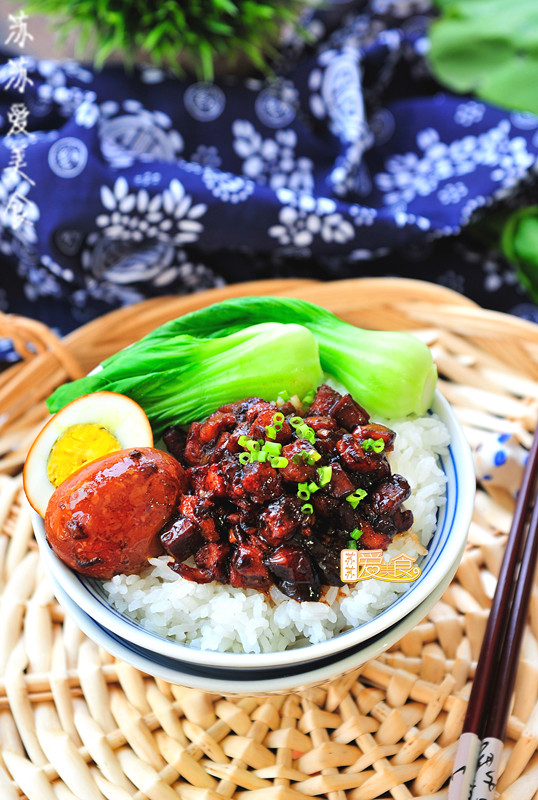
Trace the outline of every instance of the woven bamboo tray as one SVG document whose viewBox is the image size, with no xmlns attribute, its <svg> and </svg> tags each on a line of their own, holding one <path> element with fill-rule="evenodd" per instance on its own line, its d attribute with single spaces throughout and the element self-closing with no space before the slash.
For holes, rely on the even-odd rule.
<svg viewBox="0 0 538 800">
<path fill-rule="evenodd" d="M 388 652 L 334 683 L 296 695 L 232 699 L 203 693 L 153 679 L 114 659 L 85 637 L 57 604 L 41 567 L 21 486 L 20 472 L 26 451 L 46 415 L 45 398 L 60 382 L 83 375 L 105 357 L 166 320 L 224 298 L 246 294 L 287 294 L 325 305 L 344 319 L 364 327 L 413 330 L 431 346 L 441 374 L 439 387 L 453 405 L 473 444 L 489 431 L 512 433 L 527 447 L 538 413 L 538 325 L 484 310 L 452 291 L 425 283 L 401 279 L 360 279 L 326 284 L 308 281 L 271 281 L 237 285 L 185 298 L 164 298 L 116 311 L 58 340 L 44 325 L 17 316 L 0 316 L 0 336 L 11 336 L 23 360 L 0 375 L 0 800 L 145 800 L 224 800 L 298 800 L 307 796 L 326 796 L 332 800 L 446 798 L 448 780 L 513 507 L 513 499 L 503 488 L 479 487 L 468 547 L 453 583 L 427 617 Z M 523 646 L 498 791 L 504 800 L 538 800 L 538 593 L 535 589 Z"/>
</svg>

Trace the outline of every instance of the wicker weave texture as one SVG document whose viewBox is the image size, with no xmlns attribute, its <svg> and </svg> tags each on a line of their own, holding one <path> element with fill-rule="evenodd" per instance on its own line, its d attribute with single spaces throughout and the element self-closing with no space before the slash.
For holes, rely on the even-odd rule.
<svg viewBox="0 0 538 800">
<path fill-rule="evenodd" d="M 167 684 L 114 659 L 84 636 L 56 602 L 38 556 L 19 474 L 28 447 L 46 416 L 45 398 L 60 382 L 85 374 L 102 359 L 168 319 L 228 297 L 249 294 L 282 294 L 317 302 L 358 326 L 385 329 L 411 329 L 431 346 L 441 376 L 439 386 L 454 407 L 472 444 L 489 432 L 509 432 L 527 448 L 538 417 L 538 325 L 482 309 L 450 290 L 411 280 L 361 279 L 325 284 L 307 281 L 270 281 L 238 285 L 184 298 L 162 298 L 112 313 L 81 328 L 60 341 L 43 325 L 20 317 L 0 316 L 0 336 L 11 336 L 23 360 L 0 374 L 0 799 L 43 800 L 225 800 L 298 800 L 307 796 L 327 796 L 331 800 L 446 798 L 448 780 L 513 509 L 513 498 L 502 488 L 479 486 L 467 550 L 452 584 L 430 614 L 390 651 L 331 684 L 298 695 L 227 698 Z M 534 592 L 525 636 L 498 788 L 502 800 L 538 800 L 538 590 Z"/>
</svg>

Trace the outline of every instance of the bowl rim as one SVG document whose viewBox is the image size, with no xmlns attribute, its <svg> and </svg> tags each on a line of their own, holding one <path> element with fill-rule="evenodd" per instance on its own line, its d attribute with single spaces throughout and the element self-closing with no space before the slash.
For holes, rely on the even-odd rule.
<svg viewBox="0 0 538 800">
<path fill-rule="evenodd" d="M 337 653 L 329 664 L 319 667 L 315 661 L 301 673 L 276 677 L 263 677 L 251 680 L 242 680 L 239 672 L 235 679 L 208 677 L 183 671 L 181 661 L 176 661 L 177 666 L 169 666 L 152 660 L 142 653 L 136 651 L 136 645 L 109 631 L 81 609 L 51 575 L 51 580 L 57 599 L 81 629 L 91 640 L 116 657 L 148 675 L 191 688 L 226 696 L 234 695 L 249 696 L 302 691 L 336 679 L 358 668 L 370 660 L 375 658 L 394 645 L 417 624 L 423 619 L 447 589 L 457 569 L 465 548 L 465 542 L 463 542 L 449 570 L 432 593 L 406 616 L 388 629 L 367 640 L 360 650 L 354 649 L 350 655 L 348 649 L 338 657 Z M 306 682 L 297 685 L 297 681 L 304 677 Z M 150 651 L 150 655 L 161 655 Z"/>
<path fill-rule="evenodd" d="M 473 461 L 470 448 L 462 428 L 447 400 L 436 388 L 431 410 L 437 414 L 447 426 L 450 436 L 449 455 L 455 478 L 455 495 L 449 529 L 445 542 L 426 572 L 392 604 L 372 619 L 322 642 L 284 651 L 269 653 L 232 653 L 199 649 L 153 633 L 114 609 L 95 594 L 96 582 L 73 571 L 56 556 L 46 541 L 43 520 L 35 511 L 31 511 L 35 535 L 48 568 L 58 583 L 81 609 L 99 624 L 116 635 L 148 651 L 155 650 L 170 658 L 195 664 L 234 669 L 249 668 L 263 668 L 316 660 L 349 648 L 374 637 L 397 623 L 423 602 L 435 589 L 445 575 L 448 560 L 450 568 L 452 560 L 441 557 L 448 546 L 450 552 L 459 551 L 466 540 L 473 510 L 476 485 Z"/>
</svg>

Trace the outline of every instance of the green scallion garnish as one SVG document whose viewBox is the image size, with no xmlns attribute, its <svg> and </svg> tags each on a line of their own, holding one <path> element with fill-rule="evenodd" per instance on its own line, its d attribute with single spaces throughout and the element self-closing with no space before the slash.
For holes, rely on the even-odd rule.
<svg viewBox="0 0 538 800">
<path fill-rule="evenodd" d="M 363 531 L 357 528 L 354 529 L 354 530 L 350 532 L 350 537 L 351 535 L 352 539 L 357 540 L 362 536 L 363 532 Z"/>
<path fill-rule="evenodd" d="M 321 458 L 321 454 L 314 450 L 307 451 L 301 450 L 300 452 L 296 453 L 292 456 L 292 460 L 295 464 L 299 465 L 303 462 L 311 466 L 312 466 Z"/>
<path fill-rule="evenodd" d="M 307 425 L 303 422 L 301 425 L 297 426 L 296 431 L 297 436 L 304 439 L 308 440 L 310 443 L 315 444 L 315 431 L 311 427 Z"/>
<path fill-rule="evenodd" d="M 284 457 L 276 456 L 269 456 L 270 465 L 274 468 L 285 468 L 288 464 L 288 459 Z"/>
<path fill-rule="evenodd" d="M 354 510 L 365 496 L 366 497 L 367 493 L 364 489 L 357 489 L 345 498 L 347 502 L 349 502 Z"/>
<path fill-rule="evenodd" d="M 347 546 L 348 549 L 357 549 L 357 543 L 353 540 L 349 540 Z"/>
<path fill-rule="evenodd" d="M 313 482 L 312 482 L 308 484 L 308 489 L 310 492 L 312 494 L 317 491 L 318 491 L 320 487 Z"/>
<path fill-rule="evenodd" d="M 297 495 L 300 499 L 307 500 L 310 498 L 311 493 L 306 482 L 298 484 Z"/>
<path fill-rule="evenodd" d="M 250 454 L 246 452 L 242 452 L 244 453 L 239 454 L 239 462 L 243 465 L 247 465 L 250 461 Z"/>
<path fill-rule="evenodd" d="M 368 438 L 363 440 L 361 444 L 363 451 L 367 451 L 372 450 L 377 453 L 383 452 L 385 444 L 382 438 L 378 439 Z"/>
<path fill-rule="evenodd" d="M 331 482 L 332 476 L 332 466 L 323 466 L 316 469 L 319 477 L 319 485 L 324 486 Z"/>
<path fill-rule="evenodd" d="M 279 443 L 273 442 L 265 442 L 263 449 L 270 455 L 280 455 L 283 446 Z"/>
<path fill-rule="evenodd" d="M 292 427 L 296 428 L 304 423 L 304 421 L 302 417 L 298 416 L 294 416 L 289 419 L 289 423 Z"/>
<path fill-rule="evenodd" d="M 302 507 L 301 509 L 302 513 L 308 514 L 312 514 L 313 512 L 313 506 L 309 503 L 305 503 Z"/>
<path fill-rule="evenodd" d="M 270 439 L 276 439 L 276 433 L 282 429 L 283 424 L 285 417 L 280 411 L 274 414 L 271 425 L 265 426 L 266 435 Z"/>
</svg>

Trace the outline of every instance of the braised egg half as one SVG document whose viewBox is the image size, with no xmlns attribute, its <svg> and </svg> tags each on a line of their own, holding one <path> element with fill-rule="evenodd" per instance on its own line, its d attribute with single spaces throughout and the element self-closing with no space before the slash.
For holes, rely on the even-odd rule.
<svg viewBox="0 0 538 800">
<path fill-rule="evenodd" d="M 28 453 L 23 470 L 23 485 L 29 504 L 44 518 L 50 497 L 58 486 L 81 467 L 113 452 L 132 447 L 153 447 L 153 436 L 151 426 L 143 409 L 132 399 L 124 395 L 107 391 L 100 391 L 77 398 L 56 413 L 46 424 L 37 436 Z"/>
</svg>

